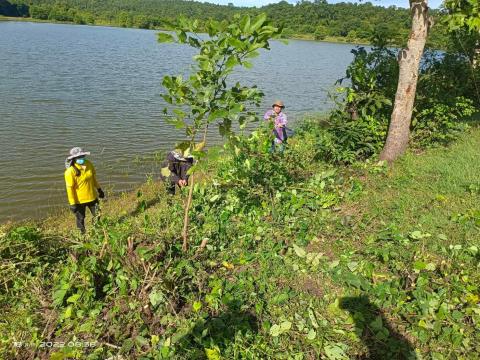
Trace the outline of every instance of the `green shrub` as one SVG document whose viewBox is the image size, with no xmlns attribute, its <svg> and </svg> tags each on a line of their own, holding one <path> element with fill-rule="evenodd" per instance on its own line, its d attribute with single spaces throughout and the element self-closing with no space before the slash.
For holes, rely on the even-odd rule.
<svg viewBox="0 0 480 360">
<path fill-rule="evenodd" d="M 12 229 L 6 234 L 1 237 L 0 246 L 0 295 L 5 294 L 15 293 L 33 277 L 38 276 L 42 276 L 49 267 L 53 266 L 64 259 L 66 254 L 66 246 L 57 237 L 48 237 L 42 234 L 39 229 L 33 226 L 20 226 Z"/>
<path fill-rule="evenodd" d="M 381 151 L 385 141 L 398 79 L 398 65 L 394 51 L 386 48 L 383 43 L 369 51 L 362 47 L 351 50 L 355 57 L 346 70 L 346 76 L 338 81 L 339 85 L 346 80 L 348 86 L 337 88 L 336 105 L 328 120 L 320 123 L 311 122 L 301 125 L 302 132 L 315 134 L 317 147 L 315 151 L 318 159 L 333 163 L 342 163 L 346 164 L 364 160 L 376 155 Z M 475 70 L 472 70 L 466 56 L 458 52 L 441 54 L 437 52 L 427 51 L 424 57 L 420 72 L 413 118 L 411 139 L 413 146 L 421 148 L 440 144 L 447 145 L 468 127 L 461 119 L 471 116 L 475 111 L 474 104 L 478 99 L 475 94 Z"/>
<path fill-rule="evenodd" d="M 381 150 L 386 136 L 387 126 L 387 120 L 377 117 L 366 115 L 354 120 L 344 116 L 337 112 L 326 121 L 309 121 L 302 124 L 299 128 L 299 132 L 304 136 L 315 136 L 315 156 L 317 160 L 338 164 L 348 164 L 367 159 L 375 155 Z"/>
<path fill-rule="evenodd" d="M 434 102 L 428 107 L 415 114 L 412 124 L 412 139 L 414 146 L 422 148 L 437 145 L 446 145 L 458 138 L 459 135 L 468 128 L 468 124 L 460 120 L 474 114 L 476 109 L 473 105 L 473 101 L 462 97 L 458 97 L 450 104 L 445 104 Z"/>
<path fill-rule="evenodd" d="M 377 116 L 388 117 L 391 113 L 393 100 L 395 93 L 398 76 L 398 65 L 394 52 L 384 47 L 376 47 L 369 51 L 362 47 L 351 50 L 354 56 L 353 61 L 347 68 L 345 77 L 336 82 L 341 85 L 345 80 L 348 85 L 337 89 L 338 92 L 343 95 L 337 103 L 337 106 L 332 113 L 342 113 L 349 112 L 354 119 L 358 116 Z"/>
</svg>

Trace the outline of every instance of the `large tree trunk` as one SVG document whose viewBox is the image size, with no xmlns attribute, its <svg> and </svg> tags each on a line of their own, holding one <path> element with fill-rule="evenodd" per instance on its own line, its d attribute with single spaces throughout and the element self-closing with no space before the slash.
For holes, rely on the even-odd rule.
<svg viewBox="0 0 480 360">
<path fill-rule="evenodd" d="M 420 61 L 422 56 L 429 29 L 430 20 L 428 14 L 428 0 L 410 0 L 410 5 L 412 17 L 412 27 L 406 49 L 401 50 L 398 56 L 399 65 L 400 69 L 397 90 L 387 138 L 383 151 L 380 155 L 380 159 L 392 162 L 405 152 L 409 141 L 411 120 L 417 84 Z"/>
</svg>

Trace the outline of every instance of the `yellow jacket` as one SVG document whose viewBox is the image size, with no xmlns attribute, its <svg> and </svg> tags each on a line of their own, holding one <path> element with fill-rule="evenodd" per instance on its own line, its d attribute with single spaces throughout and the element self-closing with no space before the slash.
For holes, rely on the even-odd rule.
<svg viewBox="0 0 480 360">
<path fill-rule="evenodd" d="M 96 178 L 96 174 L 94 166 L 90 161 L 86 160 L 84 165 L 85 169 L 81 166 L 77 164 L 73 164 L 80 172 L 80 176 L 76 176 L 75 170 L 72 165 L 64 172 L 68 200 L 70 205 L 81 204 L 91 202 L 97 199 L 97 189 L 100 188 Z"/>
</svg>

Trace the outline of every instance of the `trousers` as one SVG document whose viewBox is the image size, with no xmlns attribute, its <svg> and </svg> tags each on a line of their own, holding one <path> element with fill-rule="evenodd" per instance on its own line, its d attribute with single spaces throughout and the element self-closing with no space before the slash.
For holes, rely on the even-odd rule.
<svg viewBox="0 0 480 360">
<path fill-rule="evenodd" d="M 74 214 L 76 218 L 76 225 L 79 230 L 83 235 L 85 232 L 85 223 L 86 209 L 88 208 L 90 211 L 93 217 L 95 218 L 97 213 L 98 199 L 94 200 L 94 201 L 87 203 L 72 205 L 70 207 L 71 210 Z"/>
</svg>

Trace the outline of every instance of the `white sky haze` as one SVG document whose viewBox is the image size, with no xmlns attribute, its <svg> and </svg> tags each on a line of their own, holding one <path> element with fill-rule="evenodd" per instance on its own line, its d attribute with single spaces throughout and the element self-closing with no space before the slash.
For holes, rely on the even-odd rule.
<svg viewBox="0 0 480 360">
<path fill-rule="evenodd" d="M 237 6 L 261 6 L 273 3 L 277 3 L 281 0 L 274 1 L 276 0 L 211 0 L 205 1 L 203 2 L 208 2 L 226 5 L 229 3 L 232 3 Z M 371 4 L 387 7 L 393 5 L 400 7 L 408 7 L 408 0 L 370 0 Z M 432 8 L 438 8 L 441 4 L 443 0 L 430 0 L 428 5 Z M 327 0 L 328 3 L 349 2 L 357 2 L 359 1 L 332 0 Z M 297 2 L 296 0 L 287 0 L 288 2 L 293 4 Z"/>
</svg>

